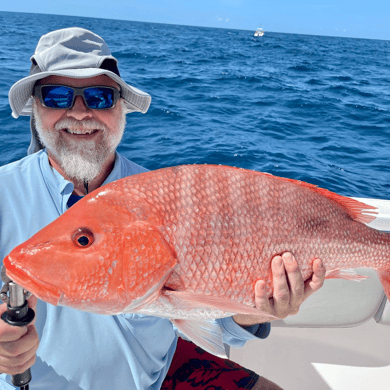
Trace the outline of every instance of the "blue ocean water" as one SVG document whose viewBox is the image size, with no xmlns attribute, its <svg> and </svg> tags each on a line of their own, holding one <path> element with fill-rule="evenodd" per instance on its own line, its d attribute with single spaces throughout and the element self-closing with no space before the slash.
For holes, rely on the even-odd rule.
<svg viewBox="0 0 390 390">
<path fill-rule="evenodd" d="M 390 41 L 354 39 L 266 32 L 265 37 L 255 38 L 252 31 L 207 28 L 64 16 L 0 12 L 2 31 L 0 38 L 0 165 L 23 158 L 29 143 L 29 117 L 12 119 L 7 97 L 10 86 L 29 72 L 30 58 L 41 35 L 55 29 L 76 26 L 87 28 L 102 36 L 118 59 L 122 77 L 129 83 L 151 94 L 152 104 L 147 114 L 135 113 L 128 115 L 127 129 L 119 151 L 132 160 L 150 169 L 182 164 L 203 163 L 223 164 L 258 170 L 306 181 L 345 195 L 390 199 Z"/>
</svg>

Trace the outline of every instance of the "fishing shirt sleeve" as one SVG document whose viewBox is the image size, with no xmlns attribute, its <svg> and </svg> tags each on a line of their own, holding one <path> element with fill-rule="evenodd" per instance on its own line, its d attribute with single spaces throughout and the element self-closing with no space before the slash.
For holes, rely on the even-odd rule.
<svg viewBox="0 0 390 390">
<path fill-rule="evenodd" d="M 241 347 L 245 345 L 246 341 L 255 339 L 259 338 L 264 340 L 270 333 L 271 327 L 270 323 L 266 323 L 258 324 L 246 327 L 242 327 L 235 322 L 232 317 L 229 317 L 217 320 L 217 322 L 221 328 L 223 335 L 224 342 L 234 347 Z"/>
</svg>

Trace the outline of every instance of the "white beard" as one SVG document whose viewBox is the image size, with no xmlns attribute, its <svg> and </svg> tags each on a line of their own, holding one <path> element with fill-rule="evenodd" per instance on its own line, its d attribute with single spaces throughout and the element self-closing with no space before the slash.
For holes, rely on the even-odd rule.
<svg viewBox="0 0 390 390">
<path fill-rule="evenodd" d="M 72 118 L 67 118 L 60 121 L 55 124 L 53 129 L 43 127 L 40 115 L 34 103 L 33 110 L 35 118 L 37 132 L 42 145 L 54 156 L 56 161 L 68 177 L 81 183 L 91 181 L 101 173 L 102 169 L 108 158 L 115 151 L 121 140 L 123 135 L 126 123 L 126 115 L 123 109 L 123 103 L 119 100 L 117 104 L 122 104 L 122 109 L 120 113 L 119 127 L 115 133 L 110 133 L 106 126 L 102 123 L 94 120 L 85 120 L 79 121 Z M 75 132 L 85 133 L 86 130 L 101 130 L 103 133 L 103 139 L 99 144 L 94 141 L 78 140 L 73 141 L 66 140 L 61 136 L 60 131 L 65 128 Z"/>
</svg>

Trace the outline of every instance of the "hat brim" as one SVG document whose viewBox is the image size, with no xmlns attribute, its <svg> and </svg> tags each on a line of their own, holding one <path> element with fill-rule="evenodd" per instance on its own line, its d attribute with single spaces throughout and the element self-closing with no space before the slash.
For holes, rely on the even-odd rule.
<svg viewBox="0 0 390 390">
<path fill-rule="evenodd" d="M 125 100 L 125 105 L 129 112 L 136 111 L 146 113 L 151 103 L 151 96 L 143 91 L 129 85 L 125 82 L 116 74 L 108 70 L 97 68 L 81 68 L 79 69 L 64 69 L 56 71 L 50 71 L 37 73 L 24 78 L 15 83 L 11 88 L 9 92 L 9 100 L 12 111 L 12 117 L 17 118 L 21 115 L 29 116 L 32 112 L 32 91 L 35 83 L 39 80 L 49 76 L 60 76 L 79 79 L 95 77 L 101 75 L 106 75 L 116 82 L 121 88 L 121 97 Z"/>
</svg>

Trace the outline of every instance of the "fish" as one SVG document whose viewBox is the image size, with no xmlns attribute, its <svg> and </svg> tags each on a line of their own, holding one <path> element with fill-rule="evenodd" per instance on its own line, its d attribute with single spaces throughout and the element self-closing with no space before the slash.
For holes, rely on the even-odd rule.
<svg viewBox="0 0 390 390">
<path fill-rule="evenodd" d="M 262 315 L 255 305 L 254 286 L 258 280 L 264 280 L 268 297 L 273 295 L 271 260 L 276 255 L 291 252 L 297 259 L 304 281 L 312 276 L 314 259 L 321 258 L 327 270 L 326 278 L 361 280 L 362 276 L 343 271 L 353 268 L 371 268 L 376 270 L 388 298 L 390 298 L 389 269 L 390 235 L 366 226 L 377 217 L 374 207 L 305 182 L 276 176 L 256 171 L 220 165 L 195 165 L 164 168 L 127 177 L 101 187 L 87 195 L 58 218 L 12 251 L 4 260 L 7 274 L 13 281 L 49 304 L 67 306 L 75 309 L 106 315 L 125 313 L 138 313 L 163 317 L 171 320 L 178 330 L 201 347 L 217 355 L 225 355 L 221 331 L 215 320 L 237 314 Z"/>
</svg>

